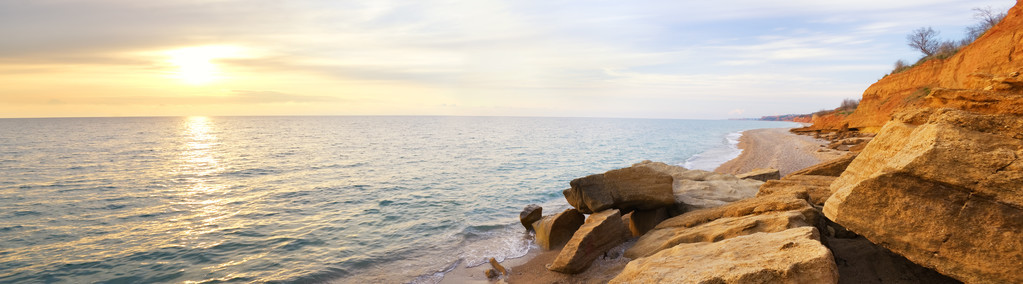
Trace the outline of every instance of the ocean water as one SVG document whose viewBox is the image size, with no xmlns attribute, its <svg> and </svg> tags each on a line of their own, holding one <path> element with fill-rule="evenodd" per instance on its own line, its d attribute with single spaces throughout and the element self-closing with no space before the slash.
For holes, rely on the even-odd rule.
<svg viewBox="0 0 1023 284">
<path fill-rule="evenodd" d="M 796 126 L 788 122 L 567 118 L 459 117 L 163 117 L 159 118 L 88 118 L 0 119 L 0 283 L 226 283 L 237 282 L 330 283 L 367 283 L 436 282 L 455 265 L 478 266 L 486 257 L 522 257 L 533 244 L 518 223 L 518 212 L 529 203 L 543 204 L 546 213 L 568 208 L 560 194 L 572 179 L 649 160 L 709 169 L 739 154 L 734 145 L 740 130 Z"/>
</svg>

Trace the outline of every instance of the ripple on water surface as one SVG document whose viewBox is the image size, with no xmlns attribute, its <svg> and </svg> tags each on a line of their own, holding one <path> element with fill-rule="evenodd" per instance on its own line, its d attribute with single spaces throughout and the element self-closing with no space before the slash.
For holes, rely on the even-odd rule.
<svg viewBox="0 0 1023 284">
<path fill-rule="evenodd" d="M 456 265 L 480 265 L 488 257 L 506 258 L 522 256 L 533 245 L 516 218 L 524 204 L 542 204 L 548 213 L 566 209 L 560 193 L 571 179 L 651 159 L 679 165 L 696 154 L 724 145 L 726 135 L 746 129 L 785 126 L 789 124 L 742 121 L 465 117 L 193 117 L 165 118 L 0 119 L 0 191 L 0 283 L 43 282 L 87 283 L 220 282 L 435 282 Z"/>
</svg>

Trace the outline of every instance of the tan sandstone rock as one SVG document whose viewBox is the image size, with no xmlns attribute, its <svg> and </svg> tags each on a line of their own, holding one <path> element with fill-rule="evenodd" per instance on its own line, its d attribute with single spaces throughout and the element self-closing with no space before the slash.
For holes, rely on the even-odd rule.
<svg viewBox="0 0 1023 284">
<path fill-rule="evenodd" d="M 692 242 L 718 241 L 726 238 L 759 232 L 784 230 L 796 226 L 817 224 L 819 213 L 807 201 L 806 193 L 785 193 L 742 200 L 714 208 L 692 211 L 663 221 L 652 230 L 640 238 L 625 254 L 628 258 L 636 258 L 646 256 L 681 243 Z M 781 212 L 786 213 L 761 217 L 757 215 L 767 215 Z M 709 226 L 702 228 L 697 228 L 705 224 Z"/>
<path fill-rule="evenodd" d="M 568 209 L 563 212 L 550 216 L 545 216 L 531 225 L 535 231 L 535 242 L 542 248 L 546 250 L 556 249 L 562 246 L 570 240 L 575 232 L 584 224 L 585 216 L 576 209 Z"/>
<path fill-rule="evenodd" d="M 762 181 L 777 180 L 781 178 L 780 172 L 778 169 L 768 168 L 757 168 L 749 172 L 737 175 L 735 176 L 740 179 L 750 179 Z"/>
<path fill-rule="evenodd" d="M 610 171 L 572 180 L 571 187 L 563 192 L 566 199 L 572 206 L 584 213 L 590 213 L 597 212 L 612 208 L 630 211 L 636 209 L 648 210 L 674 205 L 675 200 L 672 189 L 673 176 L 659 172 L 647 167 L 638 167 L 634 166 Z"/>
<path fill-rule="evenodd" d="M 699 170 L 689 170 L 679 166 L 673 166 L 658 162 L 643 161 L 632 167 L 646 167 L 662 173 L 668 174 L 673 177 L 673 193 L 677 204 L 685 207 L 686 211 L 698 209 L 716 207 L 731 202 L 748 198 L 755 196 L 763 182 L 758 180 L 742 179 L 730 174 L 723 174 Z"/>
<path fill-rule="evenodd" d="M 812 227 L 800 227 L 773 233 L 759 233 L 737 237 L 713 243 L 706 242 L 682 244 L 647 257 L 634 260 L 614 279 L 609 283 L 838 283 L 838 272 L 831 252 L 820 243 L 818 231 Z"/>
<path fill-rule="evenodd" d="M 833 196 L 825 204 L 824 213 L 837 223 L 917 263 L 969 283 L 1022 283 L 1023 275 L 1019 272 L 1023 265 L 1023 150 L 1023 137 L 1016 138 L 1023 130 L 1023 118 L 1010 115 L 983 115 L 957 110 L 943 109 L 933 111 L 925 110 L 899 115 L 897 120 L 888 123 L 848 168 L 832 185 Z"/>
<path fill-rule="evenodd" d="M 763 184 L 760 188 L 756 196 L 763 196 L 782 193 L 790 194 L 797 194 L 806 193 L 809 197 L 809 201 L 818 206 L 822 206 L 832 193 L 830 187 L 831 183 L 838 177 L 830 176 L 806 175 L 789 175 L 782 179 L 778 180 L 771 180 Z"/>
<path fill-rule="evenodd" d="M 533 231 L 532 224 L 542 218 L 542 207 L 535 204 L 531 204 L 526 206 L 520 214 L 520 221 L 527 231 Z"/>
<path fill-rule="evenodd" d="M 653 230 L 644 235 L 630 248 L 626 252 L 625 256 L 633 259 L 648 256 L 680 244 L 700 242 L 714 242 L 740 236 L 763 232 L 778 232 L 793 228 L 813 225 L 807 220 L 805 212 L 795 211 L 785 211 L 737 217 L 728 217 L 722 218 L 690 228 L 682 227 L 670 227 Z"/>
<path fill-rule="evenodd" d="M 633 236 L 642 236 L 655 227 L 661 222 L 668 218 L 669 216 L 667 208 L 661 208 L 653 210 L 636 210 L 625 215 L 626 219 L 626 223 Z"/>
<path fill-rule="evenodd" d="M 610 249 L 624 242 L 631 234 L 623 222 L 619 209 L 610 209 L 590 215 L 582 226 L 576 232 L 555 259 L 548 269 L 557 272 L 573 274 L 583 272 L 598 257 Z"/>
</svg>

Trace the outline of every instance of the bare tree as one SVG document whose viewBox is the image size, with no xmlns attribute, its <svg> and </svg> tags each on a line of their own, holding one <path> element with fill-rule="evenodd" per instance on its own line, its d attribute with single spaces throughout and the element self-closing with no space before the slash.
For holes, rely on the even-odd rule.
<svg viewBox="0 0 1023 284">
<path fill-rule="evenodd" d="M 1007 12 L 995 13 L 990 6 L 983 8 L 974 8 L 974 18 L 978 20 L 978 23 L 972 26 L 967 27 L 967 38 L 962 41 L 968 43 L 975 40 L 985 33 L 985 32 L 998 23 L 1007 15 Z"/>
<path fill-rule="evenodd" d="M 926 56 L 930 56 L 936 53 L 940 44 L 936 38 L 939 33 L 930 27 L 925 28 L 919 28 L 913 31 L 911 34 L 907 35 L 907 39 L 908 45 L 922 52 Z"/>
</svg>

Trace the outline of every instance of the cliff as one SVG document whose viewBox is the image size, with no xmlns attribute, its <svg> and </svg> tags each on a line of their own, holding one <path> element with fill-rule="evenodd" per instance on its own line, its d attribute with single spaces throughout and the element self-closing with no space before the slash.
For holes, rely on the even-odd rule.
<svg viewBox="0 0 1023 284">
<path fill-rule="evenodd" d="M 847 124 L 850 128 L 874 134 L 897 113 L 922 107 L 953 108 L 988 114 L 1021 114 L 1019 93 L 1023 92 L 1023 77 L 1019 76 L 1023 67 L 1023 12 L 1018 1 L 1004 19 L 975 41 L 947 59 L 932 59 L 903 72 L 889 75 L 867 88 L 856 111 L 844 117 L 839 114 L 814 116 L 812 130 L 836 130 Z"/>
</svg>

